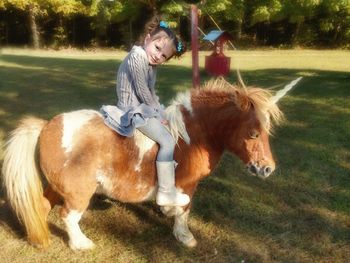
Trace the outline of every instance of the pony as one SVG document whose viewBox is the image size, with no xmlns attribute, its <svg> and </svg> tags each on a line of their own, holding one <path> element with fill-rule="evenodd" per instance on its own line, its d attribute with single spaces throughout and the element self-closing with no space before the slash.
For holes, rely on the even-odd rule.
<svg viewBox="0 0 350 263">
<path fill-rule="evenodd" d="M 9 203 L 18 219 L 24 226 L 28 240 L 33 245 L 44 248 L 49 245 L 49 232 L 47 218 L 49 211 L 56 205 L 61 205 L 60 216 L 64 222 L 69 238 L 69 245 L 72 250 L 93 248 L 94 244 L 80 229 L 79 222 L 93 195 L 97 193 L 105 195 L 110 198 L 129 203 L 141 202 L 154 199 L 157 188 L 157 180 L 155 163 L 158 146 L 155 142 L 138 132 L 132 137 L 123 137 L 111 130 L 104 124 L 102 116 L 98 111 L 84 109 L 60 114 L 48 121 L 32 117 L 24 118 L 10 136 L 6 144 L 2 170 L 3 182 Z M 249 172 L 261 178 L 267 178 L 275 169 L 275 162 L 270 149 L 269 140 L 273 124 L 279 122 L 283 115 L 276 103 L 286 92 L 287 86 L 277 99 L 268 90 L 254 87 L 237 87 L 221 79 L 206 83 L 200 88 L 178 94 L 166 110 L 169 122 L 169 129 L 177 142 L 174 158 L 178 164 L 176 170 L 176 189 L 189 195 L 192 201 L 198 182 L 207 177 L 216 166 L 225 150 L 235 154 L 246 165 Z M 191 204 L 184 207 L 160 207 L 163 213 L 174 218 L 173 233 L 176 239 L 188 247 L 194 247 L 197 242 L 187 225 Z M 41 176 L 46 180 L 45 188 Z"/>
</svg>

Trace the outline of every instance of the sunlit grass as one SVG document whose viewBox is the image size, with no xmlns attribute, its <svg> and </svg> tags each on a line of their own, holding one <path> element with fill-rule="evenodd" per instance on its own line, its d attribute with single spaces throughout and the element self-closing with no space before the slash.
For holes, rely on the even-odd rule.
<svg viewBox="0 0 350 263">
<path fill-rule="evenodd" d="M 244 262 L 347 262 L 350 256 L 350 55 L 347 51 L 288 50 L 252 50 L 226 53 L 232 57 L 232 70 L 238 65 L 247 84 L 265 87 L 281 86 L 301 75 L 305 78 L 279 104 L 287 120 L 277 128 L 271 140 L 272 147 L 277 164 L 277 170 L 268 180 L 260 180 L 245 173 L 243 165 L 233 155 L 225 154 L 212 176 L 200 182 L 193 203 L 189 224 L 192 231 L 199 243 L 197 248 L 190 250 L 177 243 L 172 235 L 172 221 L 161 214 L 155 205 L 151 203 L 132 205 L 98 199 L 94 200 L 82 219 L 81 228 L 96 244 L 97 248 L 93 251 L 73 252 L 67 247 L 67 236 L 57 207 L 50 214 L 49 219 L 52 236 L 52 245 L 45 251 L 39 251 L 27 244 L 21 229 L 10 212 L 4 199 L 0 198 L 0 262 Z M 102 104 L 115 103 L 115 70 L 126 53 L 118 51 L 105 51 L 85 52 L 73 50 L 63 51 L 36 51 L 3 49 L 0 59 L 0 144 L 4 143 L 7 135 L 16 125 L 20 119 L 27 114 L 49 119 L 59 113 L 84 108 L 98 109 Z M 162 101 L 166 104 L 179 92 L 191 88 L 191 57 L 188 52 L 183 59 L 174 60 L 159 68 L 157 87 Z M 208 79 L 203 70 L 205 52 L 200 52 L 201 81 Z M 233 71 L 229 80 L 234 83 L 236 79 Z"/>
<path fill-rule="evenodd" d="M 251 70 L 262 69 L 306 69 L 318 70 L 339 71 L 350 72 L 350 64 L 346 62 L 350 60 L 350 52 L 346 50 L 247 50 L 249 51 L 239 49 L 235 51 L 231 50 L 225 51 L 225 55 L 231 58 L 231 69 Z M 5 55 L 13 55 L 52 58 L 61 58 L 83 60 L 108 60 L 112 59 L 121 60 L 126 56 L 127 52 L 118 50 L 110 50 L 90 52 L 86 52 L 78 50 L 67 50 L 63 51 L 45 50 L 35 50 L 17 49 L 3 48 L 0 52 Z M 192 63 L 192 55 L 188 51 L 184 56 L 179 59 L 171 59 L 166 65 L 174 65 L 186 67 L 191 67 Z M 201 51 L 199 54 L 199 61 L 200 67 L 204 68 L 205 56 L 211 55 L 211 51 Z M 305 71 L 304 74 L 310 76 L 313 72 Z"/>
</svg>

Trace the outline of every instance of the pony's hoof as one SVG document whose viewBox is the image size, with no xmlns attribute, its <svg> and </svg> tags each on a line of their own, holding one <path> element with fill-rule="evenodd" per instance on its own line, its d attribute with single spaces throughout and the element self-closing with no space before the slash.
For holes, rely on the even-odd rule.
<svg viewBox="0 0 350 263">
<path fill-rule="evenodd" d="M 184 245 L 189 248 L 193 248 L 197 246 L 197 242 L 195 238 L 191 239 L 189 241 L 185 242 L 184 241 Z"/>
<path fill-rule="evenodd" d="M 86 238 L 79 240 L 79 242 L 69 242 L 69 245 L 72 250 L 87 250 L 92 249 L 96 246 L 95 245 L 90 239 Z"/>
<path fill-rule="evenodd" d="M 174 233 L 177 240 L 179 241 L 185 246 L 189 248 L 193 248 L 193 247 L 197 246 L 197 242 L 195 238 L 193 237 L 192 233 L 190 233 L 186 235 L 176 235 L 176 233 Z"/>
</svg>

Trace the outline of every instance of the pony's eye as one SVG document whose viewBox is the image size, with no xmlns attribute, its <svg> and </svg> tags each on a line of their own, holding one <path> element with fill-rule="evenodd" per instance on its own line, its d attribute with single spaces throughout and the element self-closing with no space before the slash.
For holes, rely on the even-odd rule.
<svg viewBox="0 0 350 263">
<path fill-rule="evenodd" d="M 255 139 L 259 137 L 260 134 L 257 130 L 253 130 L 249 132 L 249 136 L 251 139 Z"/>
</svg>

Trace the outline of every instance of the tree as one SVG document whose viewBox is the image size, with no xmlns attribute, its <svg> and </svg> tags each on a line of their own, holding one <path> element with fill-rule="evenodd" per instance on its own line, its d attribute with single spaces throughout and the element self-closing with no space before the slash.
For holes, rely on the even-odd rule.
<svg viewBox="0 0 350 263">
<path fill-rule="evenodd" d="M 87 14 L 87 8 L 81 1 L 71 0 L 47 0 L 48 5 L 49 7 L 49 11 L 52 12 L 58 16 L 58 25 L 55 29 L 55 33 L 54 38 L 57 46 L 62 46 L 60 45 L 66 44 L 68 38 L 67 34 L 67 30 L 65 25 L 65 21 L 73 17 L 78 14 Z M 73 28 L 73 32 L 75 32 L 75 28 Z"/>
<path fill-rule="evenodd" d="M 281 12 L 282 10 L 282 4 L 280 0 L 265 0 L 263 1 L 255 1 L 254 5 L 251 5 L 253 9 L 252 9 L 250 21 L 251 25 L 254 25 L 258 23 L 269 23 L 283 18 L 283 16 Z"/>
<path fill-rule="evenodd" d="M 221 24 L 226 22 L 230 22 L 235 24 L 235 28 L 231 31 L 234 31 L 237 39 L 240 39 L 242 31 L 242 26 L 244 21 L 246 0 L 207 0 L 202 2 L 200 6 L 203 11 L 204 11 L 204 15 L 210 16 L 214 17 L 216 21 L 217 21 Z"/>
<path fill-rule="evenodd" d="M 323 0 L 320 5 L 320 19 L 319 26 L 321 32 L 330 36 L 330 40 L 333 44 L 337 43 L 341 43 L 345 41 L 350 41 L 350 0 Z"/>
<path fill-rule="evenodd" d="M 267 43 L 269 38 L 269 33 L 272 23 L 283 19 L 282 6 L 281 0 L 253 0 L 249 2 L 249 6 L 247 3 L 246 12 L 249 27 L 254 30 L 254 39 L 262 40 L 263 43 Z"/>
<path fill-rule="evenodd" d="M 129 46 L 135 43 L 136 38 L 144 29 L 145 22 L 154 15 L 160 15 L 169 23 L 170 27 L 179 29 L 183 36 L 189 35 L 190 13 L 190 4 L 196 3 L 201 13 L 199 22 L 201 28 L 206 32 L 215 26 L 211 18 L 224 29 L 233 34 L 237 40 L 241 37 L 242 32 L 253 37 L 263 44 L 314 44 L 349 45 L 350 35 L 350 0 L 61 0 L 0 0 L 0 42 L 8 44 L 26 44 L 30 42 L 36 49 L 46 43 L 52 46 L 52 37 L 57 47 L 64 45 L 89 45 L 93 43 L 100 45 L 118 45 Z M 44 37 L 45 43 L 39 40 Z"/>
<path fill-rule="evenodd" d="M 47 1 L 43 0 L 3 0 L 2 6 L 11 5 L 18 9 L 22 10 L 26 12 L 28 16 L 29 26 L 31 32 L 32 46 L 36 49 L 40 47 L 40 34 L 39 27 L 37 23 L 37 19 L 39 15 L 40 16 L 47 14 L 47 11 L 45 7 L 46 7 Z"/>
<path fill-rule="evenodd" d="M 5 5 L 5 3 L 6 5 L 5 0 L 0 0 L 0 11 L 2 9 L 6 9 Z"/>
<path fill-rule="evenodd" d="M 283 4 L 283 9 L 282 11 L 287 18 L 288 18 L 290 23 L 295 24 L 295 29 L 292 38 L 292 43 L 293 45 L 298 44 L 299 36 L 300 32 L 302 31 L 302 27 L 305 21 L 306 20 L 316 16 L 317 10 L 321 0 L 281 0 Z"/>
</svg>

